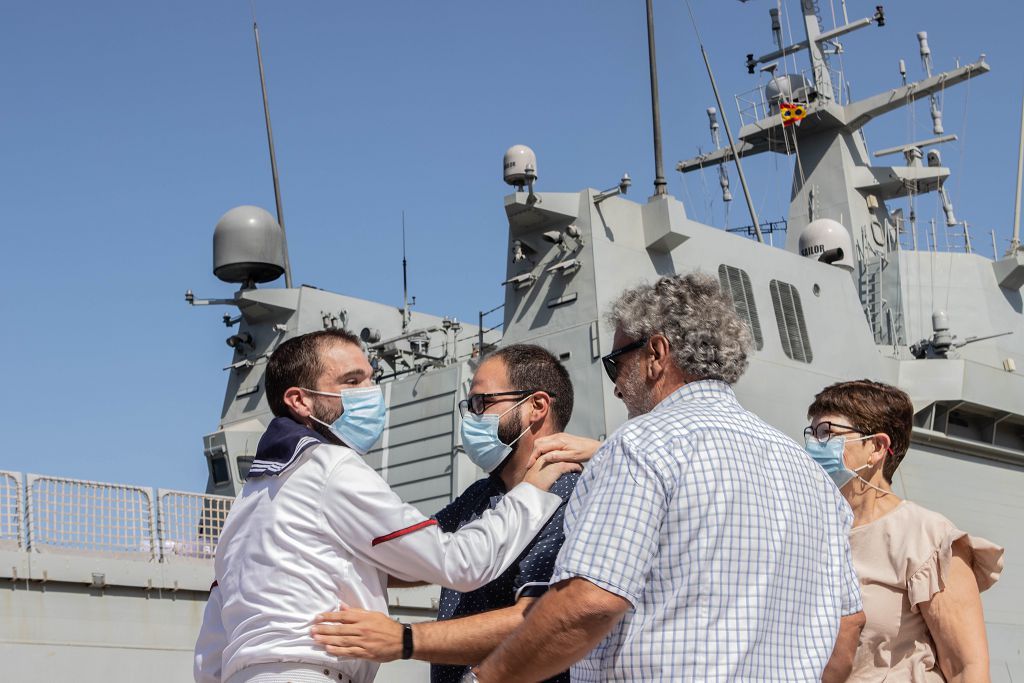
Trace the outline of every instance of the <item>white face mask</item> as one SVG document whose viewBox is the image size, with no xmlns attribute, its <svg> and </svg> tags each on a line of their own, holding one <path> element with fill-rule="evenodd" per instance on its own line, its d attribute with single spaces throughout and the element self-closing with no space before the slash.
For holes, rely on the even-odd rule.
<svg viewBox="0 0 1024 683">
<path fill-rule="evenodd" d="M 494 471 L 509 457 L 515 444 L 530 429 L 529 425 L 514 439 L 508 444 L 503 443 L 498 436 L 499 426 L 501 417 L 517 409 L 533 395 L 528 395 L 509 409 L 500 414 L 490 414 L 476 415 L 469 412 L 463 419 L 460 427 L 463 446 L 469 459 L 488 474 Z"/>
</svg>

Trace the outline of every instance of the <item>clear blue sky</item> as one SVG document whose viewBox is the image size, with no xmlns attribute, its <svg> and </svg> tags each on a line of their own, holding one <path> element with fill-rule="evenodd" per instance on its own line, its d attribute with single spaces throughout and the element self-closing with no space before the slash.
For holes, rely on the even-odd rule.
<svg viewBox="0 0 1024 683">
<path fill-rule="evenodd" d="M 87 2 L 7 2 L 0 26 L 0 198 L 3 202 L 2 383 L 0 468 L 199 491 L 207 480 L 200 438 L 217 427 L 230 355 L 219 308 L 189 308 L 182 299 L 186 288 L 206 297 L 230 296 L 232 288 L 211 275 L 211 235 L 218 216 L 239 203 L 273 204 L 247 1 Z M 634 177 L 634 199 L 650 195 L 652 171 L 643 1 L 531 0 L 501 3 L 475 0 L 366 2 L 257 0 L 295 280 L 379 301 L 401 302 L 400 215 L 407 210 L 411 287 L 421 310 L 468 319 L 501 301 L 506 227 L 502 210 L 501 153 L 513 143 L 530 144 L 538 153 L 541 190 L 564 191 L 613 186 L 624 170 Z M 1017 2 L 888 2 L 888 25 L 847 35 L 845 63 L 857 97 L 897 85 L 899 57 L 920 77 L 915 31 L 928 30 L 938 70 L 987 54 L 994 71 L 946 94 L 944 123 L 967 144 L 943 148 L 957 213 L 975 226 L 975 247 L 988 256 L 994 228 L 1004 249 L 1010 233 L 1022 81 L 1019 52 L 1024 11 Z M 656 0 L 666 166 L 709 146 L 704 110 L 713 100 L 682 1 Z M 726 101 L 757 83 L 743 68 L 744 55 L 771 49 L 767 1 L 694 0 L 694 7 Z M 789 201 L 790 165 L 785 158 L 766 158 L 749 165 L 761 219 L 781 218 Z M 923 103 L 913 117 L 899 111 L 867 128 L 872 150 L 930 136 L 930 121 Z M 697 219 L 723 222 L 715 177 L 708 172 L 709 204 L 699 174 L 683 180 L 670 169 L 669 188 Z M 734 172 L 733 226 L 747 223 Z M 850 18 L 868 16 L 876 3 L 849 0 Z M 830 2 L 821 0 L 827 26 L 831 26 Z"/>
</svg>

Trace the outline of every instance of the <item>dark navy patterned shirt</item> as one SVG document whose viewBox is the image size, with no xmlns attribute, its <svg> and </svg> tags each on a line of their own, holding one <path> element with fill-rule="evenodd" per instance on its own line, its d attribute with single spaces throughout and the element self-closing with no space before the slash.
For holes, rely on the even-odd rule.
<svg viewBox="0 0 1024 683">
<path fill-rule="evenodd" d="M 563 474 L 550 491 L 561 496 L 563 502 L 534 540 L 501 576 L 477 590 L 465 593 L 443 588 L 438 615 L 439 621 L 482 613 L 487 611 L 513 606 L 520 597 L 537 598 L 545 592 L 554 567 L 554 562 L 564 540 L 563 527 L 563 512 L 579 477 L 576 473 Z M 454 532 L 464 525 L 480 517 L 483 512 L 494 507 L 506 493 L 505 486 L 499 477 L 493 476 L 475 482 L 461 495 L 435 515 L 440 527 L 444 532 Z M 432 664 L 431 669 L 431 683 L 457 683 L 470 667 Z M 568 683 L 570 674 L 566 671 L 548 681 L 559 683 Z"/>
</svg>

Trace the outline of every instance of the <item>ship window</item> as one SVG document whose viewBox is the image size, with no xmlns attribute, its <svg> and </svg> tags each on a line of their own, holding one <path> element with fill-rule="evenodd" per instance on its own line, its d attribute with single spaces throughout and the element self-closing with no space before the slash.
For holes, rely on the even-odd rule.
<svg viewBox="0 0 1024 683">
<path fill-rule="evenodd" d="M 210 460 L 211 474 L 214 485 L 222 485 L 230 482 L 230 477 L 228 471 L 228 465 L 227 458 L 222 454 L 214 456 Z"/>
<path fill-rule="evenodd" d="M 241 456 L 237 458 L 237 465 L 240 481 L 244 481 L 246 478 L 251 467 L 254 457 L 252 456 Z"/>
<path fill-rule="evenodd" d="M 776 280 L 771 280 L 770 287 L 776 321 L 779 329 L 782 346 L 787 357 L 800 362 L 810 363 L 813 359 L 799 293 L 793 285 Z"/>
<path fill-rule="evenodd" d="M 743 270 L 729 265 L 721 264 L 718 270 L 718 274 L 722 290 L 731 297 L 738 313 L 749 324 L 757 349 L 761 350 L 763 346 L 763 338 L 750 279 L 747 273 Z"/>
</svg>

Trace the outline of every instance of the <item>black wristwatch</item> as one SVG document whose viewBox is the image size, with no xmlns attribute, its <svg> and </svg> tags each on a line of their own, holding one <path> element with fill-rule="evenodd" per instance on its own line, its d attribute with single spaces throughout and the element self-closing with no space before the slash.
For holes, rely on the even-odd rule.
<svg viewBox="0 0 1024 683">
<path fill-rule="evenodd" d="M 408 623 L 403 623 L 402 659 L 408 660 L 412 658 L 414 649 L 413 634 L 412 625 Z"/>
</svg>

